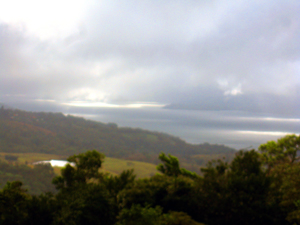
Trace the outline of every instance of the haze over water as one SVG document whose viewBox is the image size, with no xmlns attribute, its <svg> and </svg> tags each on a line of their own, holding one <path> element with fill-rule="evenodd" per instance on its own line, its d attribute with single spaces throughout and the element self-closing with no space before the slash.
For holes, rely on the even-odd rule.
<svg viewBox="0 0 300 225">
<path fill-rule="evenodd" d="M 271 140 L 275 140 L 287 134 L 295 133 L 300 135 L 300 118 L 290 117 L 282 117 L 260 113 L 236 111 L 182 110 L 176 109 L 168 109 L 160 107 L 138 107 L 137 105 L 129 107 L 122 106 L 118 107 L 96 107 L 92 104 L 87 108 L 88 102 L 84 107 L 71 104 L 60 104 L 45 102 L 38 102 L 16 102 L 12 104 L 17 108 L 31 111 L 60 112 L 88 119 L 105 123 L 115 123 L 120 127 L 125 127 L 140 128 L 154 131 L 167 133 L 178 137 L 190 143 L 198 144 L 206 142 L 214 144 L 223 144 L 237 149 L 248 148 L 256 148 L 261 144 Z"/>
<path fill-rule="evenodd" d="M 85 118 L 103 122 L 115 122 L 120 126 L 141 128 L 155 131 L 168 133 L 179 137 L 190 143 L 198 144 L 206 142 L 217 144 L 223 144 L 237 149 L 246 148 L 256 148 L 261 144 L 269 140 L 274 140 L 289 133 L 300 133 L 300 119 L 271 118 L 267 117 L 255 117 L 247 113 L 222 111 L 203 111 L 156 109 L 124 109 L 120 110 L 112 109 L 103 109 L 95 114 L 80 114 Z"/>
</svg>

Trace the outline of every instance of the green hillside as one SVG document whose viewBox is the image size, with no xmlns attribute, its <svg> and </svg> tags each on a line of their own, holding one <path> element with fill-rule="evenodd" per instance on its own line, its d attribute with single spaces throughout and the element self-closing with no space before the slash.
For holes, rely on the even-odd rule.
<svg viewBox="0 0 300 225">
<path fill-rule="evenodd" d="M 112 123 L 107 124 L 73 116 L 66 116 L 61 113 L 29 112 L 15 109 L 6 109 L 1 106 L 0 113 L 0 152 L 19 153 L 38 153 L 53 154 L 67 156 L 80 153 L 90 149 L 95 149 L 109 157 L 111 157 L 155 163 L 157 163 L 157 157 L 160 152 L 174 155 L 184 162 L 195 164 L 194 155 L 234 154 L 236 150 L 222 145 L 211 145 L 207 143 L 196 145 L 189 144 L 179 138 L 164 133 L 152 132 L 146 130 L 129 128 L 122 128 Z"/>
<path fill-rule="evenodd" d="M 108 157 L 105 157 L 103 165 L 101 169 L 102 172 L 107 172 L 111 174 L 117 175 L 121 174 L 124 170 L 133 169 L 135 174 L 136 174 L 137 178 L 144 178 L 152 176 L 159 172 L 156 169 L 156 165 L 150 163 L 128 160 L 120 159 Z M 46 154 L 38 153 L 6 153 L 0 152 L 0 161 L 11 164 L 20 166 L 25 164 L 33 168 L 32 163 L 39 161 L 55 159 L 60 160 L 65 160 L 67 157 L 59 155 Z M 12 161 L 6 160 L 6 156 L 14 156 L 16 160 Z M 60 168 L 55 167 L 53 171 L 57 174 L 60 174 Z"/>
</svg>

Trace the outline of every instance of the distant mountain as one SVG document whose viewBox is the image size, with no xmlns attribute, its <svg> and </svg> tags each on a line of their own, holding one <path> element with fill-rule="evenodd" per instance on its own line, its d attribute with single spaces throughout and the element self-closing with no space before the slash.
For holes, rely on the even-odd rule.
<svg viewBox="0 0 300 225">
<path fill-rule="evenodd" d="M 235 149 L 227 147 L 223 145 L 212 145 L 207 143 L 196 145 L 189 144 L 179 138 L 164 133 L 152 132 L 146 130 L 129 128 L 122 128 L 113 123 L 107 124 L 69 115 L 66 116 L 61 113 L 29 112 L 15 109 L 6 109 L 1 106 L 0 113 L 0 152 L 29 152 L 46 153 L 64 155 L 71 155 L 80 153 L 90 149 L 95 149 L 103 153 L 108 156 L 136 160 L 151 162 L 157 162 L 157 157 L 160 152 L 168 153 L 179 157 L 189 159 L 192 155 L 209 154 L 218 154 L 222 153 L 235 154 Z"/>
</svg>

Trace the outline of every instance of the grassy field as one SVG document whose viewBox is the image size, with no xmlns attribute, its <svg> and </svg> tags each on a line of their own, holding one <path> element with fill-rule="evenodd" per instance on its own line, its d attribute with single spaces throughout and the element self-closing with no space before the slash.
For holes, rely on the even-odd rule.
<svg viewBox="0 0 300 225">
<path fill-rule="evenodd" d="M 120 174 L 123 171 L 129 169 L 134 169 L 137 178 L 144 178 L 149 177 L 157 173 L 156 165 L 149 163 L 119 159 L 107 157 L 106 156 L 101 171 L 106 172 L 116 175 Z M 65 156 L 48 154 L 32 153 L 0 153 L 0 160 L 5 162 L 5 155 L 12 155 L 18 157 L 16 162 L 19 164 L 27 164 L 29 165 L 34 162 L 38 161 L 55 159 L 60 160 L 65 160 L 66 158 Z M 55 173 L 60 174 L 60 167 L 54 167 Z"/>
<path fill-rule="evenodd" d="M 103 162 L 101 171 L 110 173 L 114 175 L 119 175 L 122 171 L 130 169 L 134 169 L 137 178 L 144 178 L 152 176 L 159 172 L 156 169 L 156 165 L 149 163 L 137 161 L 128 160 L 106 157 Z M 56 155 L 52 154 L 30 153 L 0 153 L 0 160 L 5 162 L 5 155 L 12 155 L 18 157 L 17 162 L 19 164 L 26 164 L 30 166 L 33 162 L 37 162 L 38 161 L 55 159 L 60 160 L 65 160 L 67 156 Z M 200 167 L 204 167 L 209 161 L 219 159 L 226 158 L 226 160 L 231 161 L 234 155 L 220 154 L 216 154 L 214 155 L 195 155 L 192 157 L 195 161 L 195 164 L 186 163 L 184 162 L 180 163 L 181 167 L 199 173 L 200 171 Z M 55 174 L 60 174 L 60 167 L 54 167 Z"/>
<path fill-rule="evenodd" d="M 156 165 L 150 163 L 135 161 L 126 160 L 107 157 L 106 157 L 104 162 L 103 165 L 103 169 L 113 174 L 120 174 L 122 171 L 133 168 L 137 177 L 138 178 L 142 178 L 149 177 L 154 175 L 159 172 L 156 169 Z"/>
<path fill-rule="evenodd" d="M 7 160 L 5 160 L 5 155 L 11 155 L 16 156 L 18 157 L 17 162 L 20 164 L 30 164 L 37 161 L 48 160 L 54 159 L 61 160 L 66 159 L 66 157 L 65 156 L 48 154 L 36 153 L 0 153 L 0 159 L 7 162 Z"/>
</svg>

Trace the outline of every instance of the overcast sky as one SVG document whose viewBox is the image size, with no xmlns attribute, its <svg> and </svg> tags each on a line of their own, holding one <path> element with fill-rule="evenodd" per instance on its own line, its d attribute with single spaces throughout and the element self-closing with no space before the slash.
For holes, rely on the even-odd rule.
<svg viewBox="0 0 300 225">
<path fill-rule="evenodd" d="M 40 102 L 45 101 L 72 106 L 84 107 L 90 104 L 96 107 L 165 107 L 175 110 L 239 110 L 245 112 L 264 113 L 269 116 L 279 117 L 300 118 L 300 0 L 256 0 L 251 1 L 229 0 L 198 1 L 188 0 L 143 1 L 125 0 L 54 0 L 50 1 L 32 0 L 12 0 L 8 1 L 0 0 L 0 101 L 5 103 L 28 100 Z"/>
</svg>

